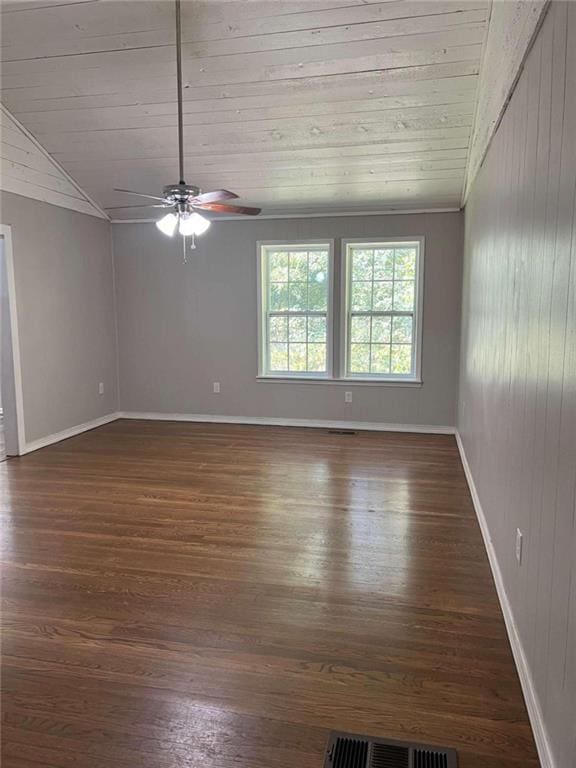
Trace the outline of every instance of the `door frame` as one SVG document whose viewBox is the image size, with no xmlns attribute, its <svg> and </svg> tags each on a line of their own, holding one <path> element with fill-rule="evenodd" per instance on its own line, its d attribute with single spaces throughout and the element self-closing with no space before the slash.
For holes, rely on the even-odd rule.
<svg viewBox="0 0 576 768">
<path fill-rule="evenodd" d="M 17 300 L 12 239 L 12 225 L 0 224 L 0 236 L 3 240 L 7 282 L 6 293 L 8 300 L 12 354 L 12 370 L 15 398 L 15 407 L 17 450 L 17 455 L 22 455 L 25 451 L 25 431 L 20 346 L 18 323 Z"/>
</svg>

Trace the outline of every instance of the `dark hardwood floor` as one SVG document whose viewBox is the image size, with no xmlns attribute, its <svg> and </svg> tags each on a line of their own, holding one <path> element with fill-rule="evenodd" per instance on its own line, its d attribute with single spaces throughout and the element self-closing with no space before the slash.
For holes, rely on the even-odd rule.
<svg viewBox="0 0 576 768">
<path fill-rule="evenodd" d="M 453 437 L 386 433 L 332 434 L 322 430 L 121 421 L 0 465 L 3 529 L 2 768 L 320 768 L 328 730 L 337 729 L 457 747 L 462 768 L 534 768 L 538 765 L 523 700 L 487 560 Z"/>
</svg>

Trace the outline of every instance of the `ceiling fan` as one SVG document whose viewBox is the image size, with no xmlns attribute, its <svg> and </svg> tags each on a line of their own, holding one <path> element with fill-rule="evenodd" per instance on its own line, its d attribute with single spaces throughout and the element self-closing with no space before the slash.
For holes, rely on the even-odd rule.
<svg viewBox="0 0 576 768">
<path fill-rule="evenodd" d="M 173 210 L 156 222 L 158 229 L 168 236 L 173 236 L 177 230 L 183 238 L 184 254 L 186 246 L 186 237 L 190 236 L 192 240 L 191 248 L 195 248 L 195 236 L 203 234 L 210 226 L 211 221 L 196 211 L 203 211 L 249 215 L 260 214 L 261 208 L 231 205 L 222 201 L 239 198 L 235 193 L 225 190 L 219 190 L 203 193 L 199 187 L 185 183 L 184 176 L 183 124 L 181 14 L 181 0 L 175 0 L 176 32 L 176 58 L 177 80 L 179 170 L 180 182 L 164 186 L 162 197 L 123 189 L 114 190 L 147 198 L 157 202 L 147 204 L 109 208 L 108 210 L 118 210 L 132 208 L 169 208 Z"/>
</svg>

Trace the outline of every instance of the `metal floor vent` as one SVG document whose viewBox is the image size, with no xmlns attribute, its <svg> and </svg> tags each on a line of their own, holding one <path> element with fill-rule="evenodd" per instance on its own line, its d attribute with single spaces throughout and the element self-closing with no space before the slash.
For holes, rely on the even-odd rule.
<svg viewBox="0 0 576 768">
<path fill-rule="evenodd" d="M 436 747 L 408 742 L 402 742 L 370 737 L 358 736 L 351 734 L 332 732 L 329 737 L 324 764 L 324 768 L 457 768 L 457 752 L 453 749 Z"/>
<path fill-rule="evenodd" d="M 341 429 L 329 429 L 328 432 L 329 434 L 346 435 L 356 435 L 357 431 L 353 430 Z"/>
</svg>

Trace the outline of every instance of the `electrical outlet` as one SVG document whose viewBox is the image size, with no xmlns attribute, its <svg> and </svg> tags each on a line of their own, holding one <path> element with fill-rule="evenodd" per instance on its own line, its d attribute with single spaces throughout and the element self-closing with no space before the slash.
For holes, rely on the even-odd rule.
<svg viewBox="0 0 576 768">
<path fill-rule="evenodd" d="M 523 535 L 520 529 L 517 528 L 516 535 L 516 539 L 515 548 L 516 560 L 520 566 L 522 562 L 523 540 Z"/>
<path fill-rule="evenodd" d="M 353 399 L 352 392 L 350 391 L 346 391 L 345 394 L 345 403 L 352 403 Z"/>
<path fill-rule="evenodd" d="M 99 383 L 98 391 L 100 395 L 103 395 L 104 393 L 104 383 L 102 382 Z"/>
<path fill-rule="evenodd" d="M 220 393 L 220 382 L 214 382 L 213 385 L 213 393 L 218 394 Z"/>
</svg>

